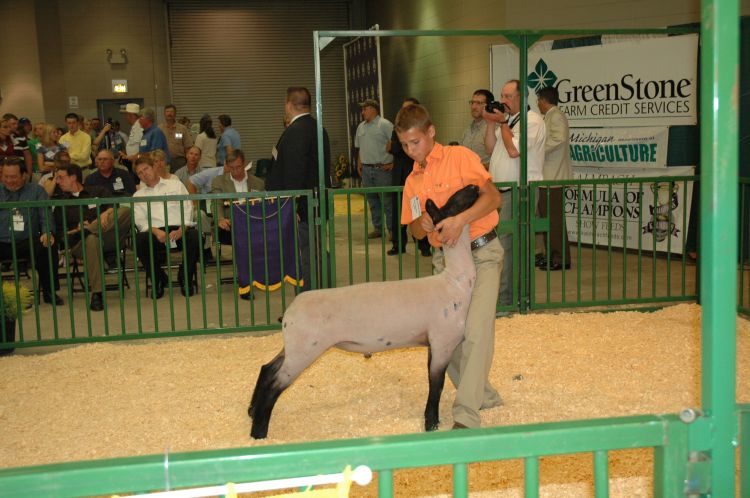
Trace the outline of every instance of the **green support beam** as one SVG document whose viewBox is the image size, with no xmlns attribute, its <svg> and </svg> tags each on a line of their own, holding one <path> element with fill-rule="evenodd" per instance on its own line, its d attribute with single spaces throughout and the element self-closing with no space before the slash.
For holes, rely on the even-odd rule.
<svg viewBox="0 0 750 498">
<path fill-rule="evenodd" d="M 736 387 L 736 331 L 737 233 L 735 229 L 738 221 L 737 206 L 738 165 L 739 47 L 739 6 L 737 0 L 703 0 L 702 5 L 701 42 L 701 176 L 700 241 L 702 268 L 700 279 L 702 307 L 702 408 L 710 423 L 710 448 L 690 448 L 698 450 L 706 450 L 710 457 L 712 487 L 711 497 L 735 497 L 735 446 L 737 442 L 737 417 L 735 411 Z"/>
</svg>

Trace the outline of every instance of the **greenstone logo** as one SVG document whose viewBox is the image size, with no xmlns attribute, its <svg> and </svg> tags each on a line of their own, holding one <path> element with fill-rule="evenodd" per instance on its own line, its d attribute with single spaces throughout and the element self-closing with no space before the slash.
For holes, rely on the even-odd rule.
<svg viewBox="0 0 750 498">
<path fill-rule="evenodd" d="M 555 73 L 550 70 L 544 60 L 540 58 L 535 67 L 534 71 L 527 76 L 527 86 L 536 93 L 543 88 L 551 86 L 557 81 L 557 77 Z"/>
</svg>

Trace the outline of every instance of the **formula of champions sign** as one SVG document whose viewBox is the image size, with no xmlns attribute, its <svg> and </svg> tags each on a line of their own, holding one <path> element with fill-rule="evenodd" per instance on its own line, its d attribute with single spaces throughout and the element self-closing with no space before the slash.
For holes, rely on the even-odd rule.
<svg viewBox="0 0 750 498">
<path fill-rule="evenodd" d="M 574 167 L 606 166 L 627 167 L 648 167 L 665 168 L 666 164 L 669 127 L 631 127 L 629 128 L 569 128 L 569 149 L 571 162 Z"/>
<path fill-rule="evenodd" d="M 536 91 L 547 86 L 557 87 L 560 99 L 559 107 L 567 116 L 571 127 L 674 125 L 694 125 L 697 121 L 697 59 L 698 35 L 691 34 L 682 36 L 635 39 L 614 43 L 565 49 L 551 50 L 549 43 L 536 44 L 529 51 L 528 58 L 529 64 L 527 76 L 530 106 L 536 108 Z M 493 91 L 497 96 L 506 80 L 518 78 L 519 57 L 518 49 L 510 45 L 491 46 L 491 74 Z"/>
<path fill-rule="evenodd" d="M 568 236 L 571 243 L 578 242 L 606 246 L 611 242 L 613 247 L 623 247 L 623 241 L 626 248 L 682 254 L 688 226 L 687 219 L 691 209 L 693 182 L 663 180 L 658 182 L 646 183 L 641 187 L 639 183 L 617 184 L 610 189 L 607 185 L 588 185 L 565 187 L 564 206 Z M 585 179 L 684 176 L 693 176 L 695 167 L 687 166 L 660 169 L 627 167 L 575 168 L 574 179 Z"/>
</svg>

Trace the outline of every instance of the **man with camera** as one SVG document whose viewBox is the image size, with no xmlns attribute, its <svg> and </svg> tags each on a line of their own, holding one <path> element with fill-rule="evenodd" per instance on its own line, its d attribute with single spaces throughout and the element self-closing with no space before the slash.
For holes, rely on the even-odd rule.
<svg viewBox="0 0 750 498">
<path fill-rule="evenodd" d="M 485 148 L 491 155 L 489 171 L 495 182 L 512 182 L 519 183 L 520 175 L 520 143 L 521 139 L 520 108 L 520 82 L 514 79 L 507 82 L 502 89 L 499 102 L 489 102 L 482 115 L 487 122 L 487 129 L 485 135 Z M 527 109 L 527 181 L 539 181 L 543 179 L 542 171 L 544 162 L 544 152 L 546 132 L 543 118 L 535 111 Z M 499 296 L 501 305 L 511 305 L 513 296 L 513 239 L 511 234 L 500 235 L 500 242 L 505 252 L 502 271 Z M 512 219 L 514 202 L 511 187 L 501 187 L 502 205 L 500 216 L 501 223 Z"/>
<path fill-rule="evenodd" d="M 483 112 L 487 104 L 494 101 L 494 95 L 489 90 L 483 89 L 477 89 L 469 102 L 471 115 L 473 120 L 464 132 L 460 144 L 468 148 L 477 154 L 485 168 L 488 169 L 490 160 L 491 153 L 487 151 L 484 141 L 487 127 L 487 123 L 483 118 Z"/>
</svg>

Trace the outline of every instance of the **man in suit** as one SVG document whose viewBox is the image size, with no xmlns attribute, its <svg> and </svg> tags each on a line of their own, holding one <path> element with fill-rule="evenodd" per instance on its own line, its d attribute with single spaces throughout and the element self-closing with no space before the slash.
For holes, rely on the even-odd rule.
<svg viewBox="0 0 750 498">
<path fill-rule="evenodd" d="M 545 148 L 545 158 L 543 168 L 543 180 L 566 180 L 572 178 L 572 169 L 569 153 L 569 125 L 566 117 L 557 106 L 559 98 L 558 90 L 554 87 L 546 87 L 537 92 L 538 106 L 544 117 L 546 133 Z M 540 188 L 539 202 L 539 212 L 543 218 L 549 211 L 550 227 L 549 232 L 544 233 L 544 250 L 546 250 L 548 237 L 550 249 L 549 258 L 545 257 L 543 253 L 536 256 L 536 266 L 543 270 L 547 269 L 547 259 L 549 259 L 549 269 L 553 271 L 570 268 L 571 258 L 568 243 L 567 233 L 564 225 L 563 198 L 563 188 L 559 186 L 552 186 Z"/>
<path fill-rule="evenodd" d="M 310 114 L 311 102 L 310 92 L 305 87 L 288 87 L 285 108 L 285 116 L 289 123 L 277 143 L 273 165 L 266 179 L 266 188 L 271 191 L 280 190 L 315 189 L 319 186 L 317 124 Z M 301 198 L 298 203 L 298 245 L 300 252 L 300 268 L 304 282 L 301 291 L 305 291 L 311 289 L 310 247 L 307 205 L 306 199 Z M 326 188 L 331 186 L 329 170 L 330 161 L 330 146 L 327 132 L 323 129 L 324 160 L 325 170 L 323 174 Z M 322 267 L 320 246 L 316 241 L 318 268 Z"/>
<path fill-rule="evenodd" d="M 245 155 L 241 149 L 234 149 L 227 156 L 225 166 L 226 172 L 212 180 L 210 193 L 229 193 L 261 191 L 265 190 L 265 181 L 251 174 L 246 170 Z M 231 204 L 231 199 L 224 202 L 218 201 L 214 210 L 218 220 L 219 234 L 220 243 L 231 245 L 231 220 L 228 209 Z"/>
</svg>

